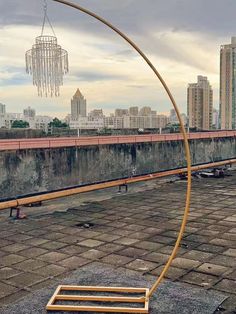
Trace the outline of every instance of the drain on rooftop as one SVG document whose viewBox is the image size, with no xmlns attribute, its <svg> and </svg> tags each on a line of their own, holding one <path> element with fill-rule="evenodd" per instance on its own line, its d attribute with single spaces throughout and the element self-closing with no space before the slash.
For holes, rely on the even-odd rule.
<svg viewBox="0 0 236 314">
<path fill-rule="evenodd" d="M 95 225 L 94 224 L 89 222 L 84 222 L 86 223 L 80 223 L 76 224 L 77 227 L 84 228 L 91 228 Z"/>
</svg>

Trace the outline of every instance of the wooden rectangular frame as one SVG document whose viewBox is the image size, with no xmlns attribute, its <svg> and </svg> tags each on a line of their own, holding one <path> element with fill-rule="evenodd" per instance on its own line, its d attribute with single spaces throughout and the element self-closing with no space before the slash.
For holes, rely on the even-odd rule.
<svg viewBox="0 0 236 314">
<path fill-rule="evenodd" d="M 84 311 L 89 312 L 126 313 L 143 313 L 148 314 L 149 302 L 147 298 L 148 293 L 150 289 L 144 288 L 136 288 L 114 287 L 107 287 L 85 286 L 77 286 L 63 285 L 59 285 L 52 296 L 47 305 L 46 308 L 49 311 L 75 311 L 79 312 Z M 131 307 L 91 306 L 60 305 L 54 303 L 59 300 L 62 301 L 86 301 L 122 303 L 142 303 L 144 307 L 135 308 Z M 61 291 L 92 291 L 99 292 L 138 293 L 142 293 L 145 295 L 142 297 L 129 297 L 131 296 L 124 297 L 104 296 L 74 295 L 60 294 Z"/>
</svg>

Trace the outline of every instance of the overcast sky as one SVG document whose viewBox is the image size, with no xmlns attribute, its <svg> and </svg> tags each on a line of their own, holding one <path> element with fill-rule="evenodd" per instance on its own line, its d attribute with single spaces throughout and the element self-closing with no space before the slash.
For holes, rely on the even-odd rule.
<svg viewBox="0 0 236 314">
<path fill-rule="evenodd" d="M 65 76 L 60 98 L 38 98 L 36 89 L 32 84 L 32 78 L 25 73 L 25 51 L 31 48 L 36 36 L 40 35 L 43 16 L 43 0 L 0 0 L 0 102 L 6 104 L 8 112 L 22 112 L 23 108 L 29 105 L 35 108 L 38 114 L 45 114 L 62 117 L 70 112 L 70 99 L 78 87 L 86 98 L 88 103 L 88 109 L 101 108 L 106 112 L 112 112 L 114 108 L 124 108 L 135 105 L 141 106 L 149 105 L 159 112 L 168 112 L 171 106 L 167 97 L 151 70 L 147 67 L 142 59 L 120 38 L 114 33 L 103 25 L 90 17 L 73 9 L 48 0 L 48 14 L 58 38 L 59 44 L 69 52 L 70 73 Z M 235 25 L 236 0 L 230 0 L 111 0 L 72 0 L 106 18 L 123 31 L 140 46 L 157 68 L 166 81 L 174 95 L 181 111 L 186 112 L 186 90 L 188 83 L 195 82 L 198 74 L 207 76 L 214 89 L 214 106 L 218 108 L 219 96 L 219 46 L 230 42 L 230 37 L 236 35 Z M 50 28 L 46 27 L 45 34 L 51 34 Z"/>
</svg>

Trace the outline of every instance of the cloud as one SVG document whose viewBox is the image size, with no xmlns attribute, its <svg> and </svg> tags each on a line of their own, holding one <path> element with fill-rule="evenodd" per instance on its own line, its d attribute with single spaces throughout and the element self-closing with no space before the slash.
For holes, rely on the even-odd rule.
<svg viewBox="0 0 236 314">
<path fill-rule="evenodd" d="M 34 0 L 9 0 L 0 2 L 0 101 L 7 104 L 9 111 L 19 110 L 19 99 L 21 106 L 32 105 L 44 113 L 55 111 L 59 114 L 70 112 L 70 99 L 77 87 L 81 88 L 86 97 L 91 108 L 104 105 L 108 111 L 116 106 L 141 105 L 149 104 L 161 111 L 166 112 L 170 107 L 169 101 L 162 87 L 157 81 L 154 75 L 134 50 L 129 47 L 125 41 L 94 19 L 61 4 L 48 0 L 48 13 L 57 35 L 59 43 L 69 52 L 70 72 L 65 78 L 61 98 L 54 100 L 37 98 L 36 91 L 31 82 L 32 78 L 25 73 L 24 55 L 26 50 L 30 49 L 36 36 L 41 33 L 42 17 L 42 1 Z M 196 81 L 196 75 L 201 74 L 207 76 L 215 89 L 214 101 L 218 104 L 219 66 L 219 49 L 220 45 L 228 42 L 235 31 L 234 14 L 236 7 L 236 0 L 200 0 L 196 1 L 190 0 L 122 0 L 118 1 L 104 0 L 72 0 L 90 9 L 116 25 L 137 43 L 144 51 L 166 80 L 182 110 L 186 111 L 186 88 L 188 83 Z M 51 30 L 46 26 L 46 32 Z"/>
<path fill-rule="evenodd" d="M 127 79 L 127 76 L 123 75 L 110 74 L 105 72 L 104 73 L 100 72 L 97 72 L 81 71 L 77 73 L 76 74 L 75 72 L 73 76 L 70 76 L 70 79 L 76 81 L 93 82 L 97 81 L 114 80 L 120 80 Z"/>
</svg>

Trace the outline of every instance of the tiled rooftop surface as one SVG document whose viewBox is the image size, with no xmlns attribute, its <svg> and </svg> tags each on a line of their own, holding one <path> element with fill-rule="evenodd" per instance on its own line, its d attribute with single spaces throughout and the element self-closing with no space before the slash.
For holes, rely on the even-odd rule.
<svg viewBox="0 0 236 314">
<path fill-rule="evenodd" d="M 41 208 L 30 209 L 27 219 L 17 221 L 10 219 L 3 213 L 0 217 L 0 306 L 14 302 L 18 299 L 34 291 L 61 279 L 71 273 L 74 269 L 97 260 L 105 264 L 131 269 L 143 273 L 159 275 L 173 247 L 181 221 L 184 207 L 186 185 L 186 181 L 159 184 L 160 181 L 154 181 L 137 192 L 119 195 L 113 194 L 112 198 L 103 199 L 97 192 L 91 193 L 92 201 L 81 205 L 81 198 L 87 198 L 80 195 L 47 203 Z M 236 180 L 236 172 L 232 172 L 233 175 L 220 179 L 193 179 L 191 210 L 186 231 L 176 258 L 166 277 L 173 281 L 184 282 L 207 289 L 215 289 L 229 296 L 217 313 L 236 313 Z M 83 228 L 83 223 L 93 223 L 92 228 Z M 103 191 L 104 198 L 110 191 Z M 99 201 L 94 201 L 97 194 Z M 59 212 L 55 209 L 68 210 Z M 49 213 L 44 214 L 48 207 Z M 33 214 L 34 209 L 37 214 Z"/>
</svg>

